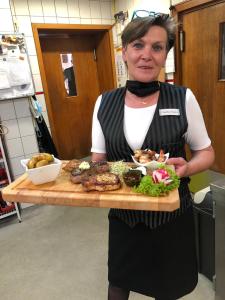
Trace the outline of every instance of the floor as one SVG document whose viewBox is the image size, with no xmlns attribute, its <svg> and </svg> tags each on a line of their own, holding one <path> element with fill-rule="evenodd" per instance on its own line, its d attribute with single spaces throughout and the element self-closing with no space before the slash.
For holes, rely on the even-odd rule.
<svg viewBox="0 0 225 300">
<path fill-rule="evenodd" d="M 10 217 L 1 221 L 0 226 L 0 295 L 2 300 L 107 300 L 107 236 L 108 232 L 107 209 L 83 208 L 51 206 L 33 206 L 23 210 L 22 215 L 22 223 L 18 223 L 17 217 Z M 214 292 L 211 281 L 200 274 L 197 288 L 190 294 L 182 298 L 184 300 L 214 300 Z M 150 298 L 138 294 L 132 293 L 129 300 L 142 300 Z"/>
</svg>

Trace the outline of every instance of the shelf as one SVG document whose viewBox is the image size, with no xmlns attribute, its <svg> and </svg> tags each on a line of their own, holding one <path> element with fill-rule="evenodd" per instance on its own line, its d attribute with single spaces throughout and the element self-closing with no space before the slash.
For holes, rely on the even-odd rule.
<svg viewBox="0 0 225 300">
<path fill-rule="evenodd" d="M 0 219 L 6 218 L 6 217 L 17 214 L 17 212 L 15 208 L 13 211 L 6 213 L 0 213 Z"/>
<path fill-rule="evenodd" d="M 2 190 L 2 189 L 6 187 L 11 181 L 11 178 L 6 157 L 3 142 L 1 134 L 0 137 L 0 151 L 1 155 L 0 160 L 1 166 L 2 164 L 4 165 L 0 167 L 5 169 L 6 176 L 7 177 L 1 180 L 0 181 L 0 194 Z M 19 222 L 21 222 L 21 218 L 19 210 L 17 205 L 18 204 L 13 201 L 15 205 L 15 207 L 11 207 L 12 210 L 8 212 L 4 212 L 0 211 L 0 219 L 6 218 L 6 217 L 17 214 L 17 215 Z"/>
</svg>

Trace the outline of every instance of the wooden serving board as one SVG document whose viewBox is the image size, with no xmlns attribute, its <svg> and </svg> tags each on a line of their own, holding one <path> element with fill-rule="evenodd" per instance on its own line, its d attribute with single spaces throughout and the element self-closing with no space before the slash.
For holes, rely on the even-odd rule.
<svg viewBox="0 0 225 300">
<path fill-rule="evenodd" d="M 33 203 L 37 204 L 58 205 L 68 206 L 87 207 L 112 208 L 161 211 L 173 211 L 179 208 L 180 203 L 178 190 L 174 190 L 166 196 L 158 197 L 151 197 L 133 192 L 132 189 L 124 184 L 120 190 L 101 192 L 95 191 L 87 192 L 83 191 L 81 184 L 73 184 L 69 178 L 71 174 L 62 170 L 60 174 L 54 182 L 52 182 L 40 185 L 34 185 L 27 177 L 26 173 L 10 184 L 2 190 L 3 199 L 10 202 Z"/>
</svg>

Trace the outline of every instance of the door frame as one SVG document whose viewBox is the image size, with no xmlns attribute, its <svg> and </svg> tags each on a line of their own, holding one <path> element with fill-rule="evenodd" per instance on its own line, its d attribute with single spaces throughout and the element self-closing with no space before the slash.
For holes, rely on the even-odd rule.
<svg viewBox="0 0 225 300">
<path fill-rule="evenodd" d="M 61 33 L 65 33 L 69 34 L 74 33 L 85 34 L 89 33 L 96 34 L 104 34 L 102 41 L 98 41 L 98 45 L 97 54 L 100 53 L 99 58 L 97 63 L 100 64 L 100 68 L 99 76 L 101 71 L 101 70 L 105 64 L 104 59 L 102 54 L 106 55 L 110 58 L 108 62 L 108 67 L 111 72 L 110 76 L 111 80 L 109 87 L 106 81 L 106 75 L 99 79 L 100 83 L 100 93 L 108 89 L 116 88 L 117 82 L 116 77 L 116 73 L 115 60 L 113 38 L 112 31 L 113 25 L 100 25 L 66 24 L 56 24 L 36 23 L 32 23 L 32 29 L 36 48 L 37 56 L 43 88 L 48 116 L 53 140 L 58 149 L 58 144 L 57 133 L 55 129 L 52 109 L 51 108 L 51 102 L 50 95 L 48 89 L 48 85 L 44 65 L 40 37 L 40 33 L 45 32 L 49 34 Z"/>
<path fill-rule="evenodd" d="M 175 68 L 174 79 L 174 83 L 178 85 L 182 85 L 182 64 L 180 48 L 180 31 L 182 31 L 182 27 L 183 15 L 187 13 L 202 9 L 210 6 L 214 6 L 220 3 L 224 3 L 225 1 L 225 0 L 186 0 L 186 1 L 170 7 L 171 12 L 173 17 L 177 25 L 176 32 L 175 53 Z"/>
</svg>

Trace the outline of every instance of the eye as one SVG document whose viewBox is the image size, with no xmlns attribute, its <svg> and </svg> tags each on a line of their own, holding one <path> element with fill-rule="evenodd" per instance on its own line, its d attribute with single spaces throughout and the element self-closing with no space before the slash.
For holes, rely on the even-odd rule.
<svg viewBox="0 0 225 300">
<path fill-rule="evenodd" d="M 159 44 L 154 44 L 152 47 L 152 48 L 155 52 L 159 52 L 164 50 L 165 48 L 163 45 Z"/>
<path fill-rule="evenodd" d="M 139 42 L 134 42 L 132 46 L 134 48 L 139 49 L 143 48 L 143 43 Z"/>
</svg>

